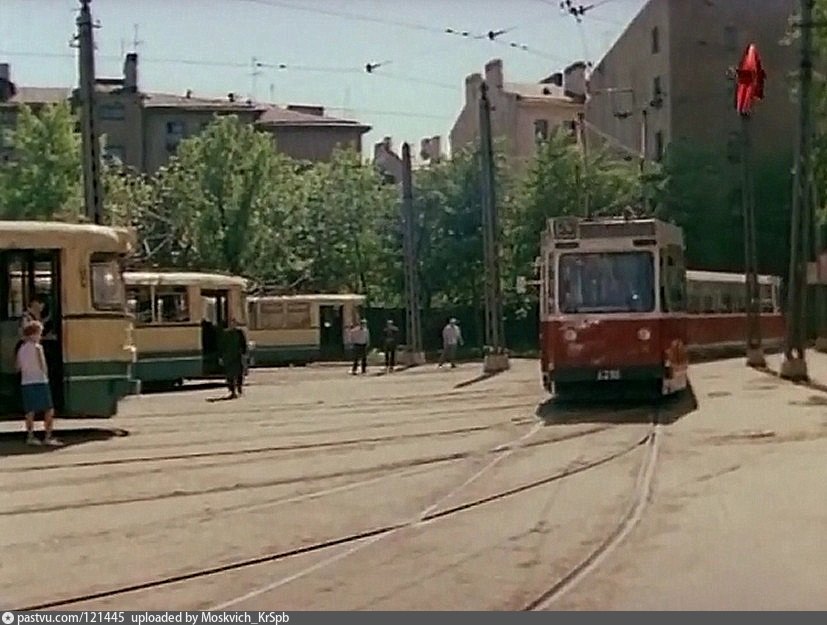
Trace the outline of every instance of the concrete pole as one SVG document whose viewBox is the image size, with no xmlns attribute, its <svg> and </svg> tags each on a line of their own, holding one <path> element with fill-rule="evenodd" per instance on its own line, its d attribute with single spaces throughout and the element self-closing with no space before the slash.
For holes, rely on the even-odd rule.
<svg viewBox="0 0 827 625">
<path fill-rule="evenodd" d="M 488 349 L 484 359 L 484 372 L 493 373 L 505 370 L 509 367 L 508 355 L 505 348 L 499 253 L 499 229 L 496 206 L 495 181 L 495 167 L 494 163 L 489 100 L 486 85 L 484 81 L 481 86 L 480 111 L 482 206 L 482 221 L 484 236 L 485 278 L 485 291 L 486 345 Z"/>
<path fill-rule="evenodd" d="M 780 373 L 783 378 L 802 382 L 808 379 L 807 363 L 805 358 L 806 342 L 806 270 L 809 253 L 809 235 L 811 224 L 810 196 L 811 172 L 812 122 L 811 99 L 813 69 L 812 64 L 812 37 L 814 0 L 801 0 L 801 27 L 800 94 L 800 111 L 798 135 L 798 145 L 792 213 L 790 271 L 787 315 L 787 332 L 784 361 Z"/>
<path fill-rule="evenodd" d="M 101 165 L 99 135 L 97 131 L 95 115 L 95 69 L 94 58 L 93 23 L 89 5 L 92 0 L 80 0 L 81 8 L 77 21 L 79 49 L 79 91 L 81 110 L 82 155 L 85 208 L 87 217 L 96 225 L 103 222 L 103 192 L 101 180 Z"/>
<path fill-rule="evenodd" d="M 746 319 L 746 357 L 748 366 L 762 368 L 767 366 L 763 351 L 760 327 L 760 298 L 757 274 L 758 270 L 754 198 L 754 185 L 752 173 L 751 155 L 750 116 L 741 114 L 742 140 L 742 195 L 745 269 Z"/>
<path fill-rule="evenodd" d="M 413 366 L 425 364 L 425 357 L 422 349 L 420 315 L 420 302 L 418 284 L 418 264 L 416 256 L 415 225 L 415 216 L 413 206 L 412 173 L 411 155 L 409 143 L 404 143 L 402 147 L 402 214 L 406 301 L 406 335 L 407 351 L 405 357 L 407 366 Z"/>
</svg>

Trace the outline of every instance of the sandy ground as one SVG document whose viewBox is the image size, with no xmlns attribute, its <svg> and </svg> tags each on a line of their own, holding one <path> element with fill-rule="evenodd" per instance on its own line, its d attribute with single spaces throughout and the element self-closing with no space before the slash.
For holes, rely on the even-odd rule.
<svg viewBox="0 0 827 625">
<path fill-rule="evenodd" d="M 599 405 L 567 409 L 545 405 L 535 361 L 514 361 L 510 372 L 480 381 L 478 364 L 445 371 L 429 367 L 384 376 L 350 377 L 343 369 L 328 367 L 254 371 L 243 399 L 217 402 L 223 390 L 193 385 L 180 392 L 129 398 L 115 420 L 61 423 L 65 448 L 30 450 L 4 425 L 0 446 L 0 606 L 18 608 L 143 585 L 147 587 L 71 603 L 68 609 L 519 609 L 552 586 L 597 549 L 616 528 L 635 498 L 635 483 L 647 451 L 639 442 L 650 432 L 651 407 Z M 659 408 L 663 425 L 652 495 L 638 526 L 594 571 L 551 605 L 563 609 L 827 609 L 827 462 L 827 395 L 746 369 L 739 360 L 699 365 L 692 369 L 693 394 Z M 395 529 L 364 539 L 286 557 L 284 552 L 382 527 Z M 827 384 L 827 357 L 814 356 L 811 371 L 822 371 Z"/>
</svg>

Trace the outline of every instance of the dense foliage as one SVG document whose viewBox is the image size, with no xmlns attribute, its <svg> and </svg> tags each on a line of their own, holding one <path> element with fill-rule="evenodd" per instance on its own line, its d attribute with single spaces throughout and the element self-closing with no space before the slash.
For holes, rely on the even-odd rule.
<svg viewBox="0 0 827 625">
<path fill-rule="evenodd" d="M 402 304 L 403 282 L 399 187 L 383 182 L 382 176 L 351 151 L 338 151 L 330 162 L 313 164 L 293 160 L 274 151 L 271 137 L 230 116 L 218 118 L 201 134 L 184 140 L 169 164 L 152 176 L 139 175 L 113 163 L 104 168 L 106 220 L 110 223 L 136 226 L 142 242 L 140 262 L 156 266 L 222 271 L 245 275 L 262 286 L 301 291 L 353 291 L 366 293 L 374 305 L 397 306 Z M 593 148 L 586 163 L 571 137 L 561 133 L 540 144 L 535 159 L 512 168 L 498 149 L 496 191 L 502 229 L 503 285 L 510 306 L 528 306 L 535 294 L 516 294 L 514 287 L 517 276 L 532 277 L 542 229 L 550 216 L 582 213 L 587 200 L 594 215 L 617 214 L 631 207 L 638 215 L 648 211 L 685 227 L 690 266 L 739 270 L 742 265 L 740 195 L 725 155 L 684 143 L 672 144 L 662 165 L 651 165 L 643 179 L 636 163 Z M 430 307 L 481 306 L 483 284 L 479 153 L 471 149 L 414 171 L 414 206 L 419 217 L 417 236 L 423 303 Z M 82 194 L 78 139 L 68 106 L 51 106 L 36 114 L 22 107 L 11 140 L 16 156 L 0 169 L 0 219 L 81 219 Z M 757 163 L 759 234 L 762 249 L 776 250 L 765 269 L 783 273 L 788 226 L 783 208 L 789 201 L 788 160 L 780 158 L 776 163 Z M 827 104 L 822 96 L 819 111 L 827 114 Z M 643 194 L 653 200 L 643 206 Z M 820 182 L 827 177 L 819 168 Z"/>
</svg>

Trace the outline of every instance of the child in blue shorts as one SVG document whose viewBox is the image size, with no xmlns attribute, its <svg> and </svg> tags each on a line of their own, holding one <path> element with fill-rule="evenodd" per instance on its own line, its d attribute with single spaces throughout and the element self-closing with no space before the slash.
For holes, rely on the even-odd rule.
<svg viewBox="0 0 827 625">
<path fill-rule="evenodd" d="M 24 341 L 17 353 L 17 367 L 21 374 L 21 392 L 25 416 L 27 434 L 26 443 L 32 445 L 37 445 L 41 443 L 34 435 L 34 418 L 36 413 L 44 413 L 45 436 L 44 443 L 53 446 L 61 444 L 52 435 L 54 415 L 54 408 L 49 384 L 47 363 L 41 342 L 43 326 L 39 321 L 31 321 L 24 326 L 23 331 Z"/>
</svg>

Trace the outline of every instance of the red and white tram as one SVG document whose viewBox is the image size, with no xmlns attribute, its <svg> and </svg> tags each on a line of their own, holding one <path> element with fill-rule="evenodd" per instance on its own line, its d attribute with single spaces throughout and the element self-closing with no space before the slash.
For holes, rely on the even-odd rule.
<svg viewBox="0 0 827 625">
<path fill-rule="evenodd" d="M 550 220 L 542 241 L 540 324 L 541 363 L 544 386 L 560 396 L 594 383 L 624 388 L 639 384 L 666 395 L 686 388 L 689 354 L 695 348 L 743 347 L 746 328 L 744 275 L 685 271 L 683 234 L 679 227 L 655 219 L 637 220 L 611 219 L 584 220 L 568 217 Z M 783 320 L 778 309 L 779 280 L 764 276 L 759 279 L 762 303 L 762 335 L 769 340 L 780 339 L 783 334 Z"/>
</svg>

